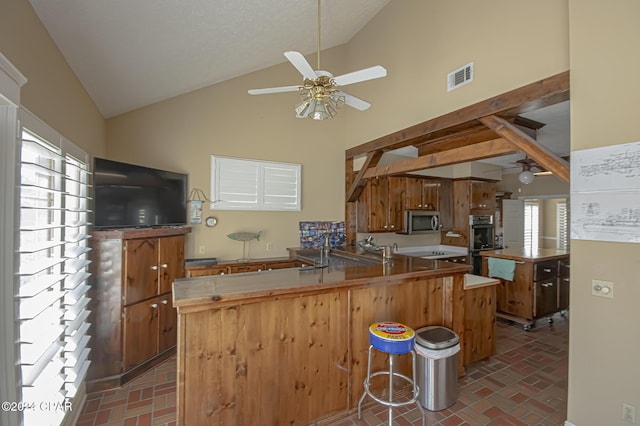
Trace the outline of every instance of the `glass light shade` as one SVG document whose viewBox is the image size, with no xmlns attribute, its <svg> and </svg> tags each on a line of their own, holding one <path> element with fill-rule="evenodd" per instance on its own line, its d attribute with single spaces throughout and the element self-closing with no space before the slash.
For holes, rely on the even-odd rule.
<svg viewBox="0 0 640 426">
<path fill-rule="evenodd" d="M 295 106 L 296 117 L 304 117 L 306 116 L 306 112 L 308 109 L 310 105 L 310 103 L 306 101 L 304 101 Z"/>
<path fill-rule="evenodd" d="M 519 181 L 524 184 L 530 184 L 534 179 L 534 175 L 531 171 L 527 170 L 525 170 L 520 173 L 518 177 Z"/>
</svg>

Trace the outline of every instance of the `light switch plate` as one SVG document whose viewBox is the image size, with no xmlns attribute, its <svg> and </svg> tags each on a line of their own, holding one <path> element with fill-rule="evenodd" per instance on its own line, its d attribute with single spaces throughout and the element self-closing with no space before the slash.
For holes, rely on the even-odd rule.
<svg viewBox="0 0 640 426">
<path fill-rule="evenodd" d="M 592 295 L 595 296 L 613 299 L 613 292 L 614 286 L 613 282 L 606 281 L 600 280 L 592 280 Z"/>
</svg>

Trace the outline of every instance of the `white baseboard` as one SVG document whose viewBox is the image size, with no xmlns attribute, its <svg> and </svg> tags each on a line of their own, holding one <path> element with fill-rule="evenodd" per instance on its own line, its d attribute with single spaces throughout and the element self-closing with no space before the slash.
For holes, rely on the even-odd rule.
<svg viewBox="0 0 640 426">
<path fill-rule="evenodd" d="M 567 420 L 564 422 L 564 426 L 576 426 L 575 424 Z"/>
</svg>

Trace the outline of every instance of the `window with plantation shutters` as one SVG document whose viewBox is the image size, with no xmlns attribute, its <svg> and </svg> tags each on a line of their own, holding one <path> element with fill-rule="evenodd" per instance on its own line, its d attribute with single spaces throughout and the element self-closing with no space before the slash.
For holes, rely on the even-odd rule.
<svg viewBox="0 0 640 426">
<path fill-rule="evenodd" d="M 218 210 L 257 210 L 280 211 L 301 211 L 301 165 L 297 164 L 263 161 L 215 156 L 211 156 L 211 209 Z"/>
<path fill-rule="evenodd" d="M 88 225 L 88 158 L 86 154 L 59 136 L 48 134 L 43 137 L 25 126 L 22 131 L 20 154 L 19 214 L 17 259 L 18 267 L 17 282 L 18 360 L 22 401 L 35 403 L 35 409 L 24 410 L 23 425 L 60 424 L 84 379 L 89 365 L 88 305 Z M 67 406 L 67 410 L 43 410 L 40 403 Z M 36 122 L 32 116 L 28 122 Z"/>
</svg>

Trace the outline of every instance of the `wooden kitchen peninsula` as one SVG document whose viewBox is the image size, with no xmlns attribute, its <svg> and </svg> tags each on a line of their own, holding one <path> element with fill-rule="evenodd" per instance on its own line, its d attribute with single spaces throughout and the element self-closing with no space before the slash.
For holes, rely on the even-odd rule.
<svg viewBox="0 0 640 426">
<path fill-rule="evenodd" d="M 178 311 L 178 425 L 242 425 L 321 424 L 346 416 L 357 407 L 367 366 L 368 326 L 375 321 L 392 320 L 417 328 L 427 325 L 441 325 L 452 329 L 460 336 L 461 346 L 465 343 L 465 290 L 465 274 L 471 268 L 467 265 L 396 255 L 390 264 L 340 260 L 324 268 L 295 268 L 237 274 L 178 279 L 174 284 L 174 304 Z M 384 357 L 374 357 L 374 369 L 383 368 Z M 460 372 L 466 362 L 463 349 L 459 358 Z M 406 375 L 408 364 L 400 363 Z M 493 304 L 486 310 L 496 312 Z"/>
</svg>

